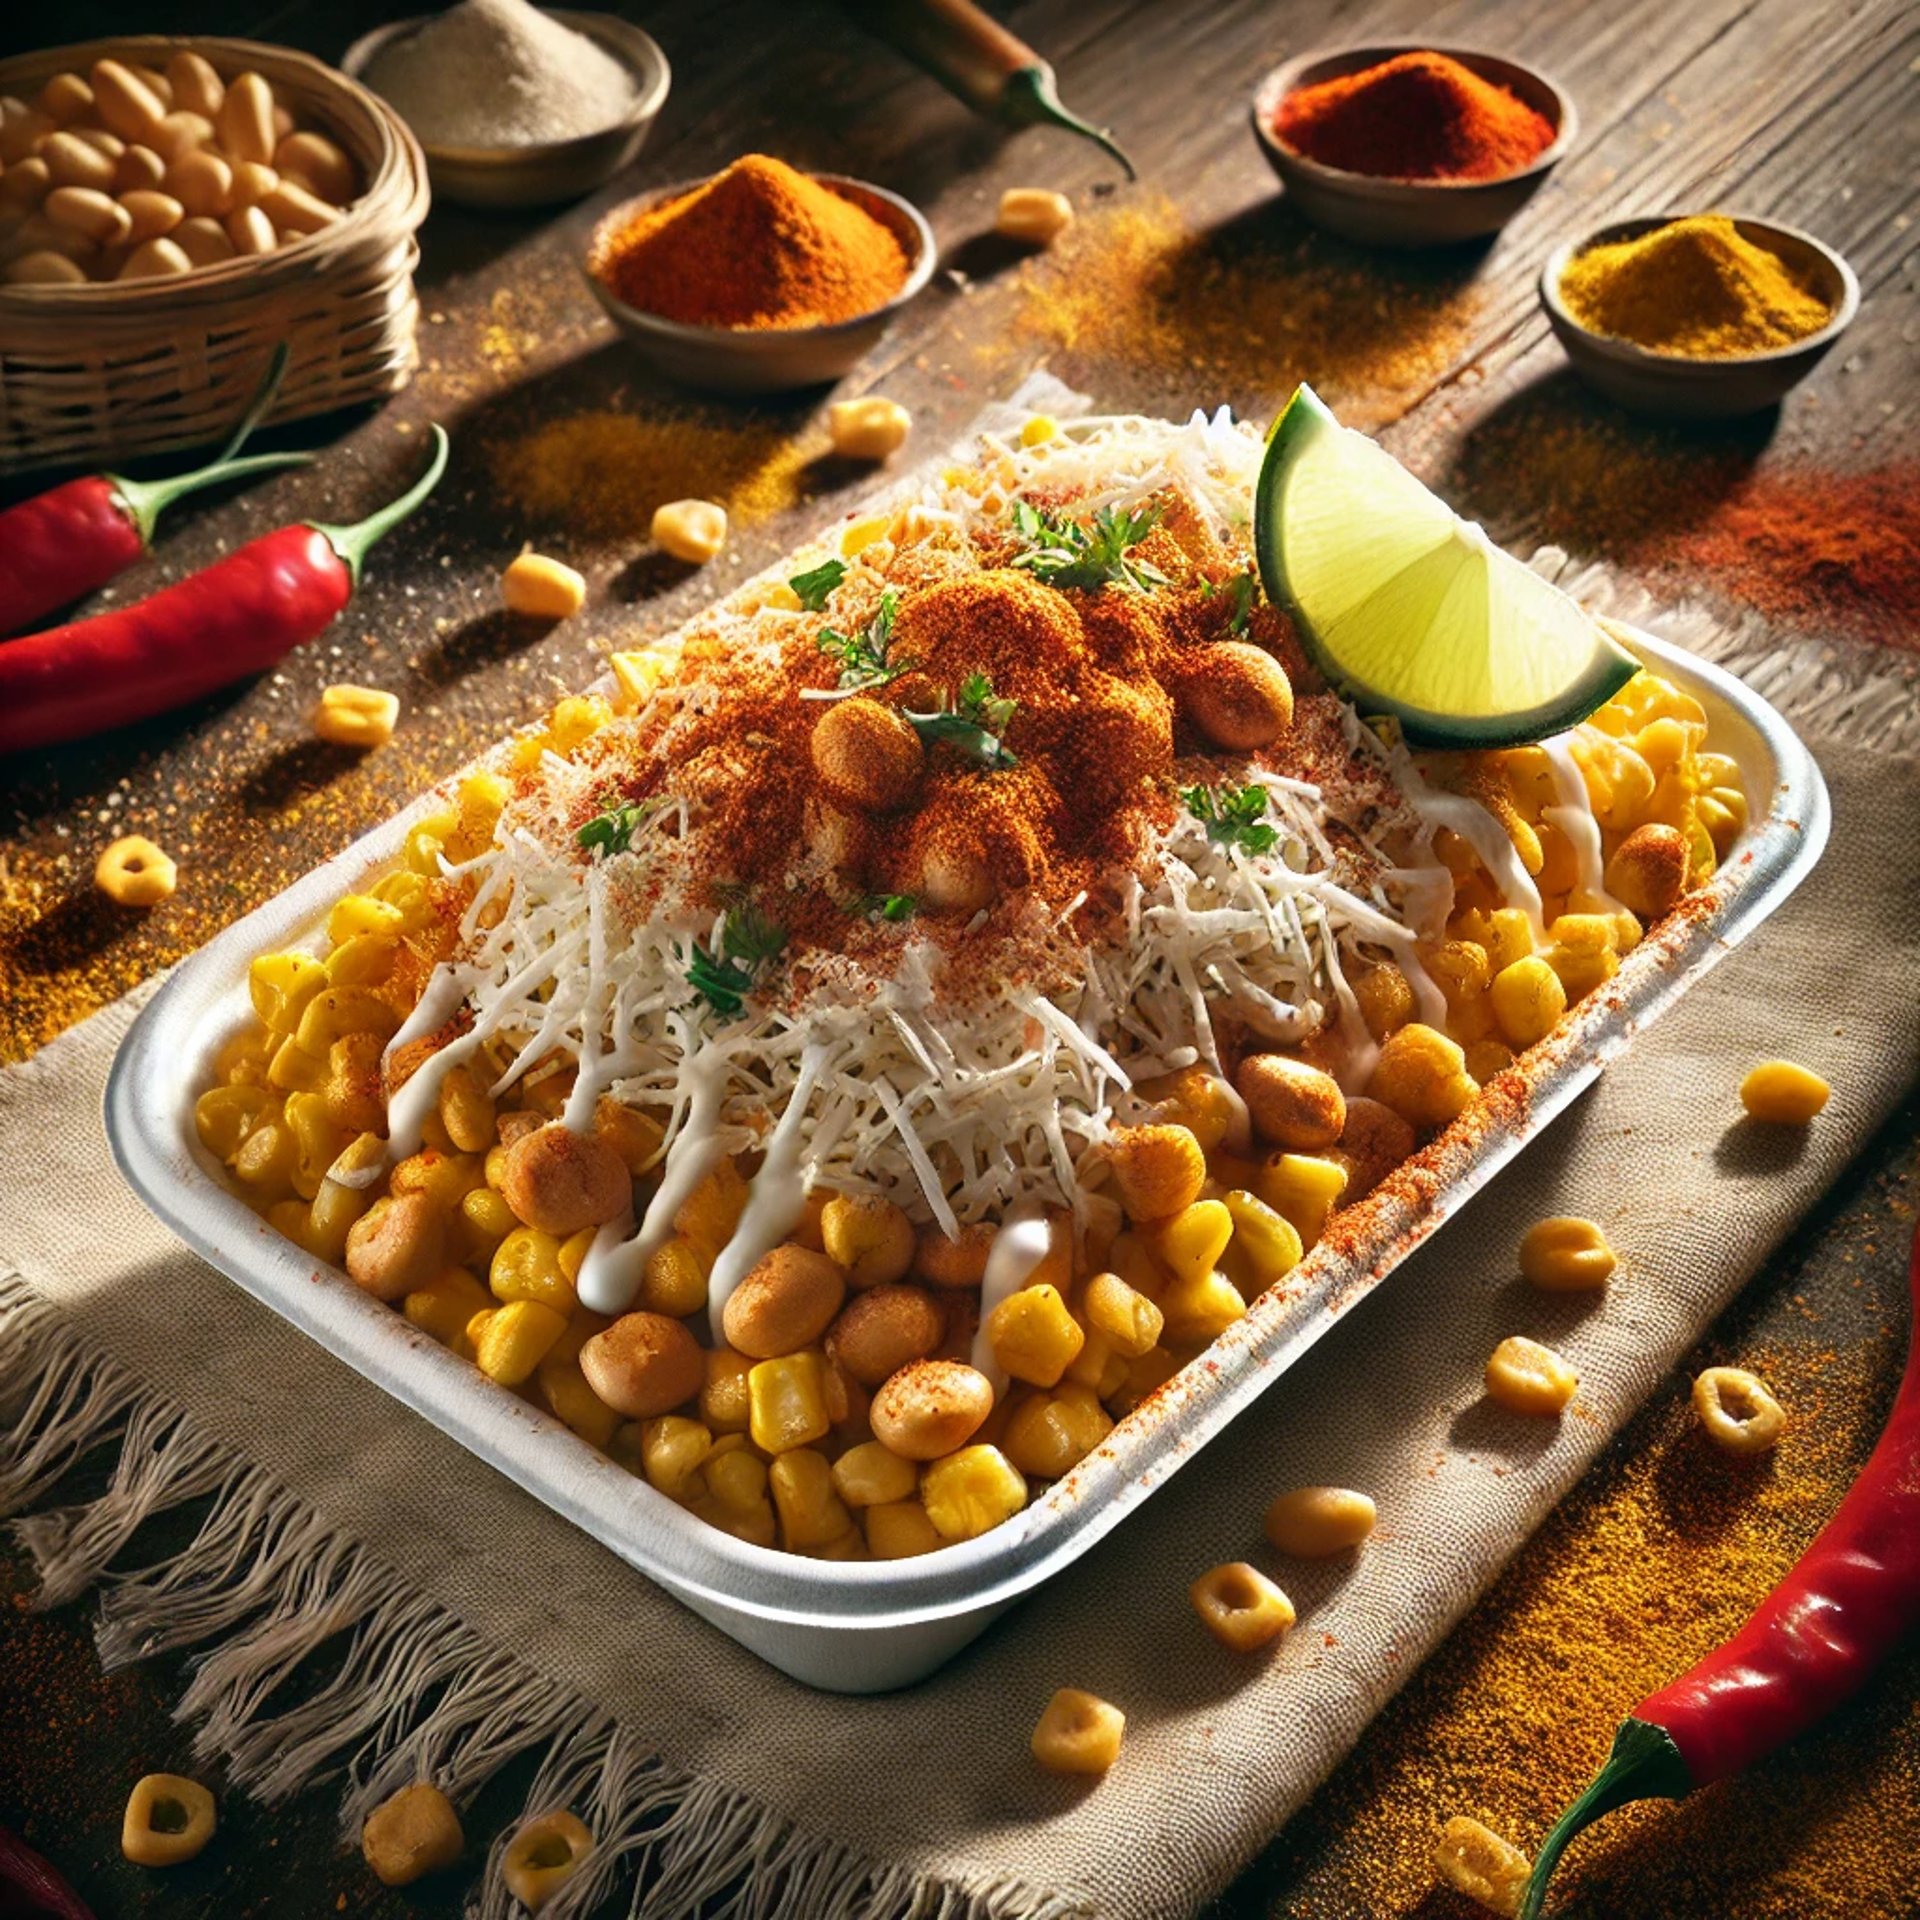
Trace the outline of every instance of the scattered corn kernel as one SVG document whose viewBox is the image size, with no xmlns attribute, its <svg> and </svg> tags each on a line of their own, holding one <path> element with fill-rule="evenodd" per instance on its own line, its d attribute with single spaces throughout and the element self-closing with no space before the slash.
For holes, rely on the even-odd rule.
<svg viewBox="0 0 1920 1920">
<path fill-rule="evenodd" d="M 1710 1439 L 1725 1451 L 1738 1455 L 1752 1455 L 1769 1451 L 1776 1445 L 1786 1422 L 1786 1412 L 1762 1380 L 1748 1370 L 1731 1367 L 1712 1367 L 1703 1371 L 1692 1384 L 1692 1404 Z"/>
<path fill-rule="evenodd" d="M 515 1299 L 490 1314 L 476 1343 L 476 1362 L 484 1373 L 501 1385 L 515 1388 L 529 1379 L 565 1330 L 565 1316 L 553 1307 L 533 1299 Z"/>
<path fill-rule="evenodd" d="M 528 1818 L 507 1844 L 501 1864 L 502 1877 L 509 1892 L 531 1911 L 538 1912 L 571 1878 L 594 1843 L 589 1829 L 569 1811 L 555 1810 Z"/>
<path fill-rule="evenodd" d="M 1520 1901 L 1532 1868 L 1526 1855 L 1476 1820 L 1461 1815 L 1448 1820 L 1438 1839 L 1435 1852 L 1435 1867 L 1447 1884 L 1490 1911 L 1509 1920 L 1518 1913 Z"/>
<path fill-rule="evenodd" d="M 715 558 L 724 547 L 729 529 L 726 510 L 715 503 L 693 499 L 668 502 L 656 509 L 651 522 L 651 539 L 672 557 L 690 565 L 703 565 Z"/>
<path fill-rule="evenodd" d="M 874 394 L 830 403 L 828 410 L 829 433 L 834 451 L 845 459 L 875 462 L 884 461 L 900 449 L 911 430 L 912 417 L 908 409 L 894 401 Z"/>
<path fill-rule="evenodd" d="M 1102 1775 L 1117 1761 L 1125 1731 L 1125 1715 L 1118 1708 L 1088 1692 L 1063 1687 L 1052 1695 L 1031 1736 L 1031 1749 L 1036 1760 L 1050 1772 L 1078 1775 Z"/>
<path fill-rule="evenodd" d="M 216 1804 L 210 1791 L 195 1780 L 162 1772 L 142 1777 L 131 1791 L 123 1819 L 122 1853 L 130 1862 L 151 1866 L 170 1866 L 195 1858 L 212 1838 L 216 1825 Z"/>
<path fill-rule="evenodd" d="M 1035 246 L 1048 246 L 1071 225 L 1075 214 L 1068 196 L 1055 191 L 1031 188 L 1011 188 L 1002 192 L 994 229 L 1004 237 Z"/>
<path fill-rule="evenodd" d="M 1784 1059 L 1768 1060 L 1751 1069 L 1741 1082 L 1739 1095 L 1746 1112 L 1756 1120 L 1777 1125 L 1805 1125 L 1824 1108 L 1831 1096 L 1831 1085 L 1812 1071 Z"/>
<path fill-rule="evenodd" d="M 578 612 L 586 600 L 586 581 L 578 571 L 546 555 L 528 549 L 515 558 L 505 570 L 501 582 L 503 603 L 512 612 L 546 620 L 567 619 Z"/>
<path fill-rule="evenodd" d="M 118 905 L 138 907 L 152 906 L 169 897 L 177 886 L 177 863 L 146 836 L 134 834 L 116 839 L 99 854 L 94 871 L 94 886 Z"/>
<path fill-rule="evenodd" d="M 1279 1551 L 1300 1558 L 1322 1558 L 1353 1549 L 1370 1537 L 1376 1522 L 1376 1506 L 1370 1496 L 1350 1489 L 1328 1486 L 1305 1486 L 1280 1493 L 1269 1505 L 1263 1520 L 1266 1537 Z"/>
<path fill-rule="evenodd" d="M 374 1809 L 363 1824 L 361 1843 L 364 1857 L 377 1878 L 388 1887 L 400 1887 L 455 1863 L 464 1849 L 464 1835 L 455 1809 L 444 1793 L 427 1782 L 404 1787 Z"/>
<path fill-rule="evenodd" d="M 862 1521 L 869 1550 L 877 1559 L 900 1559 L 934 1551 L 947 1544 L 935 1527 L 917 1498 L 880 1504 L 866 1509 Z"/>
<path fill-rule="evenodd" d="M 369 749 L 385 745 L 393 736 L 402 704 L 392 692 L 339 682 L 323 689 L 312 717 L 313 732 L 321 740 L 346 748 Z"/>
<path fill-rule="evenodd" d="M 1511 1336 L 1501 1342 L 1487 1362 L 1484 1376 L 1487 1395 L 1500 1407 L 1515 1414 L 1546 1417 L 1558 1415 L 1571 1402 L 1578 1385 L 1578 1374 L 1558 1352 L 1523 1336 Z"/>
<path fill-rule="evenodd" d="M 1286 1633 L 1295 1624 L 1296 1612 L 1286 1593 L 1262 1572 L 1245 1561 L 1217 1565 L 1190 1584 L 1189 1596 L 1204 1625 L 1223 1645 L 1236 1652 L 1250 1652 Z"/>
<path fill-rule="evenodd" d="M 1581 1217 L 1558 1216 L 1539 1221 L 1524 1234 L 1518 1251 L 1521 1276 L 1543 1290 L 1557 1292 L 1589 1291 L 1605 1285 L 1617 1266 L 1617 1256 L 1597 1223 Z"/>
<path fill-rule="evenodd" d="M 769 1484 L 779 1521 L 781 1541 L 790 1551 L 809 1551 L 840 1539 L 855 1526 L 851 1512 L 834 1488 L 827 1458 L 813 1449 L 801 1448 L 780 1454 L 769 1469 Z"/>
</svg>

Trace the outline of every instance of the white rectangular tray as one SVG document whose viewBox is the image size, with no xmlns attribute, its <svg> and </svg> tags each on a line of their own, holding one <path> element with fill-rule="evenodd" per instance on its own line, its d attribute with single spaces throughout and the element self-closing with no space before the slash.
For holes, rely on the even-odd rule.
<svg viewBox="0 0 1920 1920">
<path fill-rule="evenodd" d="M 1649 635 L 1629 633 L 1636 652 L 1706 707 L 1715 747 L 1738 760 L 1753 813 L 1749 829 L 1691 912 L 1673 918 L 1627 957 L 1609 991 L 1592 995 L 1522 1065 L 1530 1097 L 1464 1116 L 1436 1147 L 1441 1185 L 1423 1206 L 1385 1190 L 1346 1214 L 1338 1245 L 1324 1244 L 1187 1369 L 1117 1426 L 1107 1442 L 1025 1512 L 982 1538 L 903 1562 L 825 1562 L 754 1547 L 711 1528 L 425 1335 L 268 1227 L 228 1190 L 194 1134 L 193 1107 L 213 1051 L 247 1016 L 246 968 L 256 954 L 313 939 L 338 896 L 399 853 L 407 825 L 431 806 L 429 795 L 237 923 L 181 965 L 127 1033 L 106 1090 L 106 1127 L 118 1165 L 148 1206 L 195 1250 L 279 1314 L 765 1659 L 808 1684 L 842 1692 L 877 1692 L 924 1678 L 1016 1599 L 1078 1557 L 1157 1488 L 1503 1166 L 1641 1030 L 1781 902 L 1817 860 L 1830 828 L 1826 789 L 1813 758 L 1776 711 L 1732 677 Z"/>
</svg>

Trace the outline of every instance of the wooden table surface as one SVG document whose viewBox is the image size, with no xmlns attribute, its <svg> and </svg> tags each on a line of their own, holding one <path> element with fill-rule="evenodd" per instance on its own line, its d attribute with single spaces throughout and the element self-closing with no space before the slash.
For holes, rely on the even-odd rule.
<svg viewBox="0 0 1920 1920">
<path fill-rule="evenodd" d="M 274 436 L 326 449 L 314 468 L 170 514 L 158 557 L 121 583 L 132 596 L 289 519 L 350 520 L 398 488 L 436 419 L 455 436 L 452 472 L 430 507 L 376 551 L 355 607 L 281 670 L 180 714 L 95 743 L 0 766 L 0 1060 L 21 1056 L 267 897 L 496 735 L 593 675 L 608 647 L 665 629 L 855 497 L 862 478 L 827 459 L 818 397 L 751 407 L 689 400 L 648 377 L 598 316 L 578 273 L 586 229 L 624 190 L 703 175 L 747 148 L 887 183 L 926 209 L 949 267 L 842 391 L 881 390 L 913 408 L 916 448 L 929 451 L 1040 363 L 1109 405 L 1175 413 L 1222 404 L 1263 419 L 1302 377 L 1521 551 L 1546 536 L 1660 583 L 1632 509 L 1654 473 L 1710 502 L 1720 479 L 1823 466 L 1894 471 L 1912 458 L 1914 14 L 1889 0 L 1808 8 L 1803 0 L 1619 0 L 1604 9 L 1522 0 L 1271 5 L 1038 0 L 1005 11 L 1054 61 L 1079 110 L 1115 126 L 1142 166 L 1137 188 L 1066 135 L 989 129 L 821 4 L 660 4 L 626 10 L 673 59 L 673 93 L 632 174 L 583 205 L 525 217 L 436 209 L 422 235 L 420 374 L 387 408 Z M 1307 47 L 1415 36 L 1506 51 L 1554 73 L 1578 98 L 1583 128 L 1573 155 L 1495 245 L 1428 257 L 1371 256 L 1310 233 L 1285 206 L 1245 124 L 1246 96 L 1267 66 Z M 1623 214 L 1707 206 L 1768 215 L 1818 232 L 1853 260 L 1865 300 L 1850 337 L 1777 417 L 1687 434 L 1629 424 L 1573 382 L 1535 304 L 1538 264 L 1557 240 Z M 332 1847 L 324 1793 L 273 1816 L 235 1807 L 217 1875 L 187 1884 L 125 1870 L 112 1847 L 123 1778 L 185 1748 L 161 1717 L 168 1672 L 98 1679 L 75 1611 L 0 1627 L 0 1820 L 35 1834 L 106 1913 L 451 1913 L 451 1894 L 384 1895 Z M 1465 1912 L 1435 1895 L 1416 1906 L 1373 1892 L 1354 1845 L 1409 1798 L 1407 1759 L 1446 1735 L 1446 1676 L 1513 1620 L 1494 1595 L 1448 1648 L 1224 1906 L 1234 1916 Z M 1916 1125 L 1910 1108 L 1739 1311 L 1747 1332 L 1810 1315 L 1841 1332 L 1899 1318 L 1899 1231 Z M 372 5 L 226 0 L 140 12 L 114 3 L 11 19 L 11 44 L 187 26 L 293 44 L 331 59 L 387 10 Z M 314 742 L 305 721 L 320 686 L 343 677 L 393 688 L 406 704 L 397 741 L 363 760 Z M 498 610 L 497 572 L 529 537 L 588 573 L 588 610 L 550 631 Z M 1776 1905 L 1763 1880 L 1716 1887 L 1712 1832 L 1688 1831 L 1701 1906 L 1618 1887 L 1594 1915 L 1855 1913 L 1855 1906 Z M 1061 187 L 1084 216 L 1061 259 L 1022 263 L 982 238 L 1002 187 Z M 89 886 L 98 847 L 138 829 L 180 860 L 179 894 L 144 918 L 110 907 Z M 647 551 L 651 506 L 681 491 L 730 499 L 736 532 L 722 561 L 695 576 Z M 1832 1751 L 1834 1806 L 1872 1796 L 1885 1768 L 1920 1771 L 1920 1733 L 1910 1710 L 1879 1743 Z M 587 512 L 554 511 L 548 479 L 570 453 L 591 493 Z M 1780 637 L 1823 637 L 1819 622 L 1761 595 Z M 1911 649 L 1917 637 L 1855 606 L 1855 633 Z M 1617 1495 L 1603 1466 L 1554 1525 Z M 1524 1584 L 1541 1543 L 1508 1576 Z"/>
</svg>

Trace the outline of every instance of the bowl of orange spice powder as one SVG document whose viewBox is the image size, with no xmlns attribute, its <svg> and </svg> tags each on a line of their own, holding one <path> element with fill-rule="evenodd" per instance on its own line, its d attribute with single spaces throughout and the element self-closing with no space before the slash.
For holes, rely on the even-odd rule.
<svg viewBox="0 0 1920 1920">
<path fill-rule="evenodd" d="M 937 259 L 933 233 L 921 213 L 901 196 L 845 176 L 802 173 L 774 158 L 748 154 L 708 180 L 665 187 L 616 207 L 599 222 L 587 247 L 586 270 L 594 295 L 622 333 L 661 371 L 688 385 L 729 392 L 771 392 L 827 383 L 841 377 L 880 339 L 899 310 L 925 286 Z"/>
<path fill-rule="evenodd" d="M 1256 89 L 1252 114 L 1255 136 L 1300 214 L 1316 225 L 1363 243 L 1404 248 L 1456 243 L 1488 236 L 1503 227 L 1535 193 L 1577 136 L 1577 114 L 1571 97 L 1549 77 L 1509 59 L 1470 49 L 1388 44 L 1309 54 L 1281 64 Z"/>
</svg>

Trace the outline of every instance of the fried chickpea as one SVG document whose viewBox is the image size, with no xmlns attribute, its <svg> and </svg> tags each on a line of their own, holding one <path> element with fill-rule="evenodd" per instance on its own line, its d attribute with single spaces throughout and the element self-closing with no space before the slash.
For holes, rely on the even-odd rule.
<svg viewBox="0 0 1920 1920">
<path fill-rule="evenodd" d="M 1088 1692 L 1064 1687 L 1053 1694 L 1034 1729 L 1030 1742 L 1034 1758 L 1050 1772 L 1072 1775 L 1101 1775 L 1109 1771 L 1118 1758 L 1125 1730 L 1125 1715 L 1118 1708 Z"/>
<path fill-rule="evenodd" d="M 581 1135 L 554 1121 L 515 1140 L 506 1152 L 499 1190 L 522 1221 L 559 1239 L 618 1218 L 631 1204 L 631 1177 L 615 1149 L 597 1135 Z"/>
<path fill-rule="evenodd" d="M 1268 1505 L 1263 1523 L 1266 1537 L 1279 1551 L 1298 1558 L 1323 1558 L 1354 1549 L 1370 1536 L 1376 1523 L 1376 1506 L 1369 1496 L 1350 1489 L 1328 1486 L 1306 1486 L 1282 1492 Z"/>
<path fill-rule="evenodd" d="M 578 1360 L 589 1385 L 602 1401 L 629 1419 L 648 1419 L 667 1413 L 698 1396 L 707 1380 L 704 1353 L 682 1322 L 641 1310 L 623 1315 L 584 1344 Z"/>
<path fill-rule="evenodd" d="M 1191 1130 L 1178 1124 L 1113 1128 L 1107 1143 L 1107 1156 L 1124 1210 L 1133 1221 L 1158 1220 L 1180 1213 L 1200 1196 L 1207 1176 L 1205 1155 Z"/>
<path fill-rule="evenodd" d="M 810 737 L 810 758 L 824 785 L 844 804 L 885 813 L 906 806 L 916 793 L 924 767 L 925 753 L 916 730 L 900 713 L 869 697 L 859 695 L 827 704 Z"/>
<path fill-rule="evenodd" d="M 1660 824 L 1647 824 L 1637 827 L 1623 839 L 1607 863 L 1604 875 L 1606 888 L 1645 923 L 1664 915 L 1686 889 L 1689 863 L 1688 839 L 1676 828 Z"/>
<path fill-rule="evenodd" d="M 911 1362 L 932 1356 L 945 1334 L 945 1313 L 929 1292 L 914 1285 L 890 1284 L 855 1293 L 842 1308 L 826 1336 L 826 1352 L 859 1384 L 875 1388 Z"/>
<path fill-rule="evenodd" d="M 1485 1365 L 1485 1386 L 1488 1397 L 1507 1412 L 1534 1417 L 1558 1416 L 1571 1401 L 1578 1387 L 1578 1373 L 1557 1351 L 1523 1336 L 1511 1336 L 1501 1342 Z"/>
<path fill-rule="evenodd" d="M 446 1795 L 430 1783 L 419 1782 L 399 1790 L 373 1810 L 364 1823 L 361 1838 L 362 1853 L 377 1878 L 388 1887 L 401 1887 L 455 1863 L 464 1849 L 464 1835 L 456 1812 Z"/>
<path fill-rule="evenodd" d="M 652 541 L 672 557 L 690 565 L 703 565 L 714 559 L 725 545 L 728 531 L 728 517 L 724 508 L 714 503 L 695 499 L 667 502 L 655 510 L 651 524 Z"/>
<path fill-rule="evenodd" d="M 1604 1287 L 1617 1266 L 1617 1256 L 1596 1222 L 1576 1216 L 1555 1216 L 1538 1222 L 1523 1235 L 1519 1250 L 1519 1268 L 1526 1281 L 1549 1292 L 1582 1292 Z"/>
<path fill-rule="evenodd" d="M 1280 1054 L 1253 1054 L 1242 1062 L 1234 1082 L 1247 1107 L 1256 1134 L 1269 1144 L 1291 1151 L 1313 1153 L 1333 1145 L 1341 1139 L 1346 1121 L 1346 1103 L 1337 1081 L 1318 1068 Z"/>
<path fill-rule="evenodd" d="M 1738 1093 L 1745 1110 L 1755 1120 L 1777 1125 L 1805 1125 L 1824 1108 L 1831 1096 L 1830 1084 L 1812 1071 L 1787 1060 L 1769 1060 L 1753 1068 L 1743 1079 Z"/>
<path fill-rule="evenodd" d="M 917 1360 L 890 1377 L 874 1395 L 870 1417 L 874 1435 L 893 1452 L 910 1460 L 931 1461 L 958 1450 L 970 1440 L 993 1410 L 994 1395 L 991 1383 L 973 1367 L 951 1360 Z"/>
<path fill-rule="evenodd" d="M 739 1282 L 726 1301 L 722 1314 L 724 1336 L 735 1350 L 761 1361 L 791 1354 L 817 1341 L 837 1315 L 847 1292 L 842 1271 L 829 1256 L 792 1245 L 780 1245 L 768 1252 Z"/>
<path fill-rule="evenodd" d="M 217 1804 L 208 1789 L 197 1781 L 180 1776 L 162 1773 L 143 1776 L 132 1789 L 124 1814 L 121 1841 L 123 1856 L 133 1863 L 150 1866 L 172 1866 L 197 1857 L 215 1833 Z"/>
<path fill-rule="evenodd" d="M 912 1267 L 915 1276 L 936 1289 L 971 1290 L 981 1286 L 997 1229 L 985 1222 L 963 1227 L 958 1238 L 951 1238 L 936 1228 L 929 1228 L 918 1236 Z"/>
<path fill-rule="evenodd" d="M 1356 1096 L 1346 1102 L 1346 1118 L 1338 1143 L 1327 1155 L 1347 1169 L 1348 1181 L 1341 1200 L 1347 1205 L 1365 1196 L 1415 1151 L 1418 1139 L 1411 1125 L 1392 1109 L 1371 1098 Z"/>
<path fill-rule="evenodd" d="M 1198 652 L 1195 665 L 1182 679 L 1177 697 L 1184 717 L 1214 745 L 1230 751 L 1246 751 L 1269 744 L 1291 725 L 1293 714 L 1292 687 L 1280 663 L 1258 646 L 1238 641 L 1219 641 Z"/>
<path fill-rule="evenodd" d="M 511 1896 L 537 1914 L 570 1880 L 593 1845 L 593 1835 L 577 1817 L 567 1810 L 555 1810 L 528 1818 L 507 1844 L 501 1866 L 501 1876 Z"/>
<path fill-rule="evenodd" d="M 1435 1867 L 1446 1883 L 1492 1913 L 1511 1918 L 1519 1912 L 1519 1904 L 1532 1868 L 1526 1855 L 1476 1820 L 1461 1815 L 1448 1820 L 1435 1845 Z"/>
<path fill-rule="evenodd" d="M 1251 1652 L 1285 1634 L 1295 1624 L 1296 1612 L 1288 1596 L 1269 1577 L 1247 1562 L 1232 1562 L 1213 1567 L 1190 1584 L 1189 1597 L 1203 1624 L 1218 1642 L 1235 1652 Z"/>
<path fill-rule="evenodd" d="M 1695 1411 L 1713 1444 L 1733 1455 L 1754 1455 L 1771 1450 L 1777 1443 L 1786 1421 L 1786 1412 L 1761 1379 L 1745 1369 L 1724 1366 L 1705 1369 L 1694 1381 L 1691 1396 Z"/>
<path fill-rule="evenodd" d="M 1393 1110 L 1418 1131 L 1431 1131 L 1447 1125 L 1468 1105 L 1478 1089 L 1466 1071 L 1464 1051 L 1457 1043 L 1433 1028 L 1417 1022 L 1402 1027 L 1384 1042 L 1368 1086 L 1368 1094 Z"/>
<path fill-rule="evenodd" d="M 444 1265 L 445 1221 L 442 1209 L 424 1192 L 410 1192 L 378 1203 L 350 1227 L 345 1245 L 345 1265 L 356 1285 L 380 1300 L 391 1302 L 426 1285 Z"/>
</svg>

